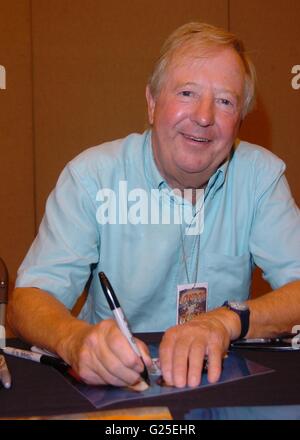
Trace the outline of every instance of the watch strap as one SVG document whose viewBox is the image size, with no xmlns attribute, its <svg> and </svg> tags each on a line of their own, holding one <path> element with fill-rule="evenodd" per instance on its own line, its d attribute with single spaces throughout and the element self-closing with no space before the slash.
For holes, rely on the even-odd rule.
<svg viewBox="0 0 300 440">
<path fill-rule="evenodd" d="M 239 316 L 241 325 L 241 331 L 239 337 L 235 339 L 235 340 L 244 338 L 248 332 L 250 323 L 250 311 L 248 307 L 244 310 L 239 310 L 238 308 L 234 308 L 228 301 L 225 301 L 223 305 L 224 306 L 228 308 L 230 310 L 234 312 Z"/>
</svg>

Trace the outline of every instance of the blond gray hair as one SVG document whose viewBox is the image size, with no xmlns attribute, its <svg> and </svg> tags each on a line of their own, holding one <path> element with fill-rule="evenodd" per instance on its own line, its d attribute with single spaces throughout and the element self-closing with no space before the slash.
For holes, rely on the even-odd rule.
<svg viewBox="0 0 300 440">
<path fill-rule="evenodd" d="M 231 47 L 238 53 L 245 69 L 245 80 L 244 99 L 242 111 L 242 119 L 252 110 L 255 102 L 256 90 L 256 71 L 253 63 L 245 51 L 243 42 L 234 34 L 229 32 L 224 29 L 205 23 L 192 22 L 184 25 L 175 30 L 167 39 L 163 45 L 158 59 L 155 64 L 153 72 L 148 83 L 151 94 L 154 98 L 160 93 L 165 77 L 166 72 L 175 55 L 181 52 L 185 53 L 188 48 L 198 49 L 200 55 L 208 53 L 222 47 Z"/>
</svg>

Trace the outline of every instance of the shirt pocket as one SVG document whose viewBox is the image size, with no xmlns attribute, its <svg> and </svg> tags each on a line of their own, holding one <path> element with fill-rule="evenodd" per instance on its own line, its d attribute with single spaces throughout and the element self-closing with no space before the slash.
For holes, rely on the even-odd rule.
<svg viewBox="0 0 300 440">
<path fill-rule="evenodd" d="M 249 252 L 240 256 L 232 256 L 216 253 L 209 253 L 207 252 L 202 254 L 200 261 L 200 265 L 202 260 L 202 271 L 201 281 L 208 281 L 208 309 L 212 309 L 221 306 L 226 300 L 231 301 L 235 300 L 240 301 L 245 301 L 249 296 L 252 271 L 251 256 Z"/>
</svg>

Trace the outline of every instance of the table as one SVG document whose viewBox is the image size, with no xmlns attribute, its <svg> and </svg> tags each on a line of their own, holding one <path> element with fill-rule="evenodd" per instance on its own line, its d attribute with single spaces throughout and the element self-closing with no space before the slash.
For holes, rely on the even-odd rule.
<svg viewBox="0 0 300 440">
<path fill-rule="evenodd" d="M 181 420 L 190 409 L 202 407 L 245 406 L 270 405 L 287 405 L 300 404 L 300 383 L 299 379 L 300 351 L 279 352 L 261 351 L 254 351 L 243 349 L 238 353 L 251 360 L 275 370 L 274 372 L 237 381 L 181 393 L 178 399 L 176 395 L 164 396 L 159 398 L 139 399 L 127 404 L 123 402 L 112 405 L 104 409 L 119 409 L 127 407 L 148 406 L 164 406 L 168 407 L 174 419 Z M 59 372 L 50 367 L 25 360 L 6 356 L 7 362 L 13 378 L 13 387 L 9 390 L 0 389 L 0 417 L 23 417 L 87 412 L 96 410 L 89 401 L 88 401 L 71 386 Z M 146 342 L 158 342 L 162 334 L 143 334 L 138 336 Z M 8 341 L 8 345 L 28 348 L 23 342 L 14 339 Z"/>
</svg>

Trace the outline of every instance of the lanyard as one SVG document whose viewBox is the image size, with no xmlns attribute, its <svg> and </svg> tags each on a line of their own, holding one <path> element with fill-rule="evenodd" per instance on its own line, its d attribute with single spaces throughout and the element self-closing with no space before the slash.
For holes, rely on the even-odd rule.
<svg viewBox="0 0 300 440">
<path fill-rule="evenodd" d="M 196 235 L 191 253 L 191 259 L 194 254 L 195 251 L 196 253 L 196 264 L 194 276 L 193 277 L 191 272 L 191 279 L 188 272 L 187 256 L 186 253 L 184 240 L 182 228 L 182 224 L 180 224 L 180 232 L 181 242 L 182 254 L 187 281 L 189 284 L 193 284 L 193 288 L 194 287 L 197 281 L 198 270 L 199 266 L 200 248 L 200 232 Z M 193 218 L 192 223 L 188 226 L 190 227 L 193 222 L 199 214 L 201 210 L 199 210 Z"/>
</svg>

